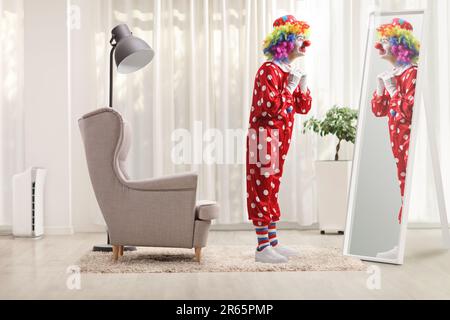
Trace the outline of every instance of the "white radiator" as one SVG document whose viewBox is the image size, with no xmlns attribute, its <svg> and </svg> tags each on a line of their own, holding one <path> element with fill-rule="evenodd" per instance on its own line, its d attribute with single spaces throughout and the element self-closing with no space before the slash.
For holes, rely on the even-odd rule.
<svg viewBox="0 0 450 320">
<path fill-rule="evenodd" d="M 46 175 L 46 170 L 39 168 L 29 168 L 26 172 L 13 176 L 13 235 L 16 237 L 26 237 L 37 238 L 43 236 L 44 232 L 44 191 Z"/>
</svg>

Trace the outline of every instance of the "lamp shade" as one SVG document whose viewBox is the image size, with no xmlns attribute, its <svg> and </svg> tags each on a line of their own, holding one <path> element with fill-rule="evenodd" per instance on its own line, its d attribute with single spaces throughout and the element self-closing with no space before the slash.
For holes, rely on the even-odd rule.
<svg viewBox="0 0 450 320">
<path fill-rule="evenodd" d="M 150 63 L 153 59 L 155 54 L 154 50 L 143 40 L 132 35 L 130 30 L 127 25 L 123 24 L 114 28 L 112 32 L 113 38 L 116 42 L 115 59 L 118 72 L 122 74 L 128 74 L 140 70 Z"/>
</svg>

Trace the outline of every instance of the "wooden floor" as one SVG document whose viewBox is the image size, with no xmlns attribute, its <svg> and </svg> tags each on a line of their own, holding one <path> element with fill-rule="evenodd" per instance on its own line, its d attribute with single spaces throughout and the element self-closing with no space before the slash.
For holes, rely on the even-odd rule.
<svg viewBox="0 0 450 320">
<path fill-rule="evenodd" d="M 288 273 L 234 273 L 212 274 L 167 274 L 81 275 L 81 290 L 68 290 L 66 283 L 68 275 L 65 270 L 71 265 L 94 244 L 103 242 L 104 234 L 79 234 L 72 236 L 49 236 L 39 241 L 27 240 L 14 240 L 10 237 L 0 237 L 0 299 L 257 299 L 437 299 L 450 299 L 450 252 L 441 249 L 441 236 L 439 230 L 409 230 L 407 240 L 407 254 L 404 266 L 377 265 L 381 271 L 381 290 L 369 290 L 366 284 L 369 274 L 362 272 L 310 272 Z M 280 237 L 284 244 L 303 244 L 319 246 L 332 245 L 342 245 L 343 238 L 339 236 L 321 236 L 315 231 L 280 231 Z M 243 231 L 237 232 L 217 231 L 210 234 L 210 243 L 232 245 L 253 244 L 255 240 L 252 232 Z"/>
</svg>

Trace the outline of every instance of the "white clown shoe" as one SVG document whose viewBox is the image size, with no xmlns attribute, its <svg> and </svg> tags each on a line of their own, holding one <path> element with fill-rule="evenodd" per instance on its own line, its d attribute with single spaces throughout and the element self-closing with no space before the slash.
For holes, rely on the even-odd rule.
<svg viewBox="0 0 450 320">
<path fill-rule="evenodd" d="M 287 263 L 288 259 L 285 257 L 277 253 L 273 248 L 269 246 L 265 249 L 261 251 L 256 251 L 255 256 L 255 262 L 265 263 L 272 264 L 280 264 Z"/>
<path fill-rule="evenodd" d="M 399 247 L 397 246 L 392 249 L 392 250 L 385 252 L 379 253 L 375 256 L 380 259 L 393 260 L 398 259 L 399 253 Z"/>
<path fill-rule="evenodd" d="M 296 251 L 288 247 L 278 245 L 272 248 L 278 253 L 278 254 L 287 258 L 291 257 L 295 257 L 299 256 L 299 253 Z"/>
</svg>

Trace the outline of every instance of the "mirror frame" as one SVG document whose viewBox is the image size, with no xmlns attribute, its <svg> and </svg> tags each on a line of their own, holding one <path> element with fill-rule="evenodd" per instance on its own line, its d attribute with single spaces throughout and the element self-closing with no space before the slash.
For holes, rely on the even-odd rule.
<svg viewBox="0 0 450 320">
<path fill-rule="evenodd" d="M 419 107 L 414 111 L 412 120 L 410 149 L 407 167 L 411 169 L 414 165 L 417 138 L 418 120 L 423 99 L 422 80 L 424 73 L 422 69 L 423 63 L 426 59 L 426 46 L 425 31 L 428 24 L 426 10 L 398 11 L 378 11 L 370 13 L 367 31 L 366 44 L 362 80 L 359 103 L 359 116 L 357 134 L 354 153 L 349 194 L 348 199 L 348 207 L 343 255 L 351 257 L 358 258 L 364 261 L 383 263 L 387 264 L 400 265 L 404 264 L 404 259 L 406 243 L 406 237 L 408 221 L 409 217 L 412 174 L 412 170 L 408 170 L 405 185 L 405 191 L 403 213 L 403 222 L 401 226 L 399 238 L 399 255 L 397 261 L 351 254 L 350 251 L 350 244 L 353 226 L 353 218 L 355 213 L 356 189 L 360 164 L 360 158 L 361 148 L 363 141 L 363 126 L 367 112 L 363 107 L 368 90 L 368 85 L 369 81 L 367 72 L 367 68 L 369 61 L 369 50 L 374 36 L 371 32 L 371 27 L 375 22 L 376 17 L 384 17 L 404 15 L 423 14 L 423 25 L 420 31 L 421 35 L 421 54 L 418 66 L 419 66 L 416 86 L 415 103 L 419 103 Z"/>
</svg>

